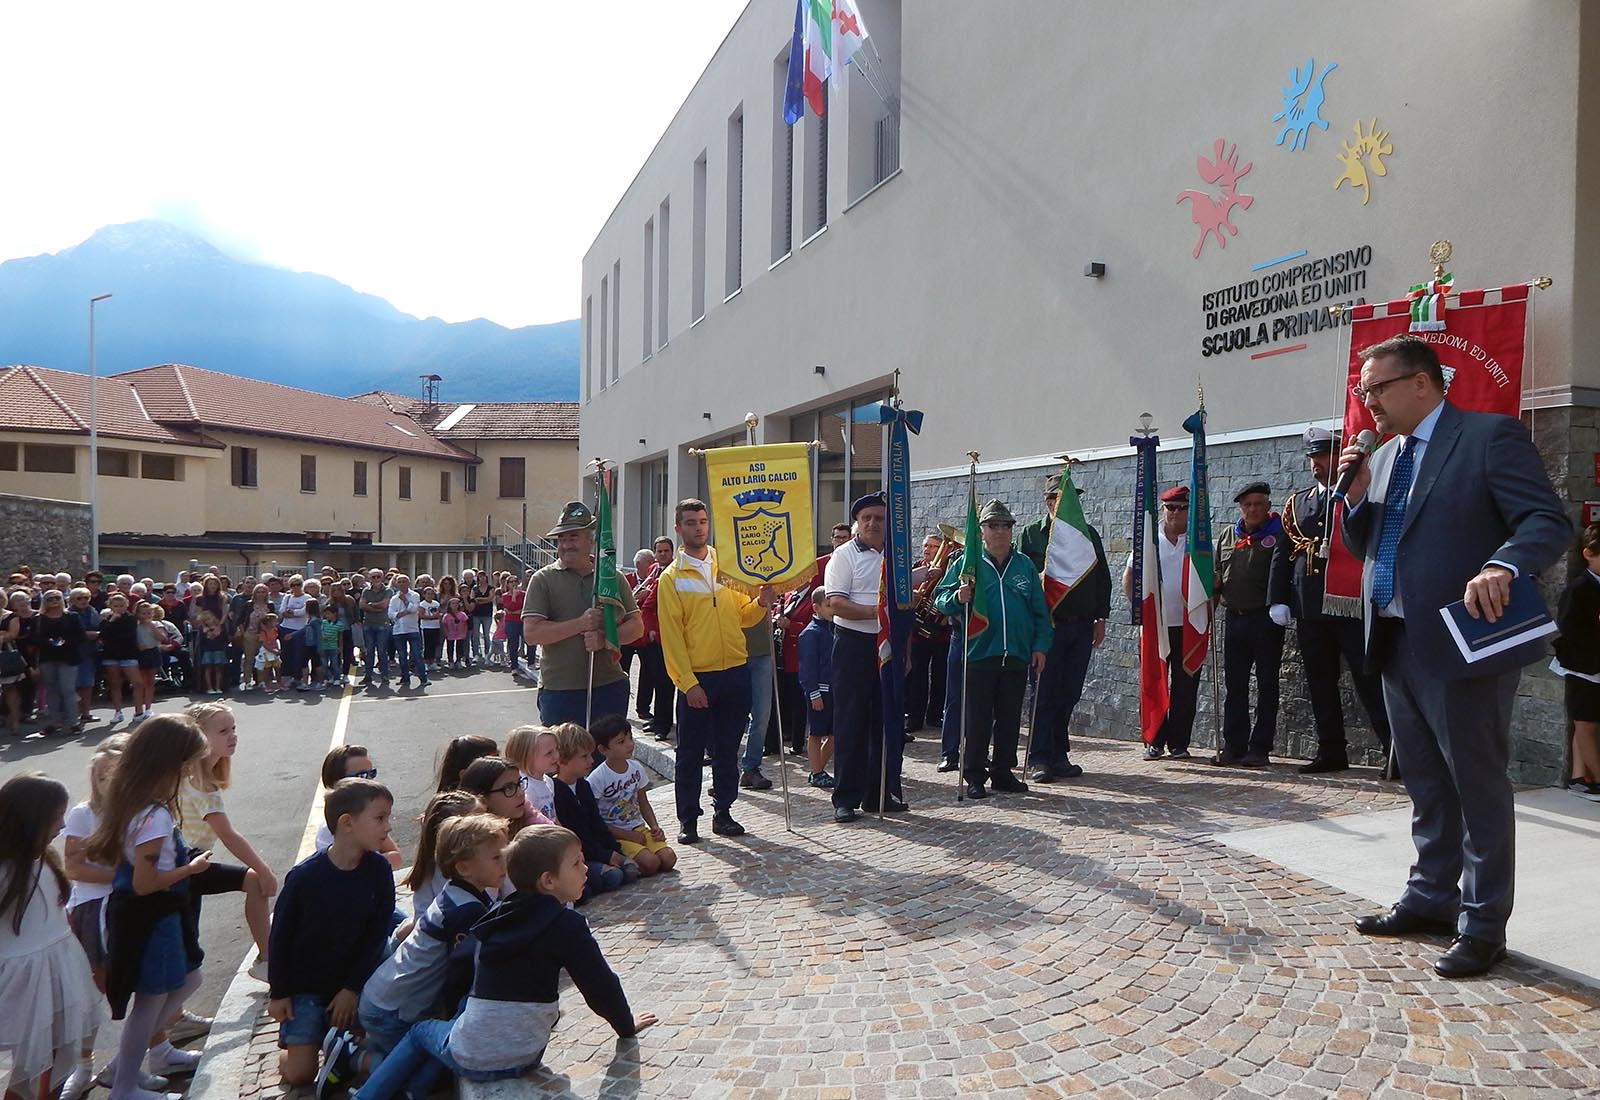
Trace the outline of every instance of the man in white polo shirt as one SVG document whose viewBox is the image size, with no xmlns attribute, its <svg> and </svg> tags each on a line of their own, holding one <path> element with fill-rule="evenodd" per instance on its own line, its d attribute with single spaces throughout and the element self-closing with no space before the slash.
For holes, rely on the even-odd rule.
<svg viewBox="0 0 1600 1100">
<path fill-rule="evenodd" d="M 876 813 L 885 728 L 883 720 L 877 646 L 878 614 L 886 514 L 885 499 L 880 492 L 858 498 L 850 509 L 856 537 L 836 548 L 829 559 L 824 578 L 824 588 L 834 620 L 832 659 L 833 724 L 837 781 L 832 796 L 836 823 L 854 821 L 863 804 Z M 908 807 L 891 791 L 884 810 L 901 812 Z"/>
</svg>

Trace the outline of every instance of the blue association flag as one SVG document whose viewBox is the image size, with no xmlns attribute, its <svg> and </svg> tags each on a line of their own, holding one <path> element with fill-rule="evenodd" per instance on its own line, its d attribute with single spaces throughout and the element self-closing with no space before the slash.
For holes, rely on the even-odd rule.
<svg viewBox="0 0 1600 1100">
<path fill-rule="evenodd" d="M 804 12 L 807 0 L 797 0 L 794 27 L 787 67 L 783 116 L 786 123 L 791 126 L 801 119 L 804 109 L 803 80 L 805 47 L 803 40 Z"/>
</svg>

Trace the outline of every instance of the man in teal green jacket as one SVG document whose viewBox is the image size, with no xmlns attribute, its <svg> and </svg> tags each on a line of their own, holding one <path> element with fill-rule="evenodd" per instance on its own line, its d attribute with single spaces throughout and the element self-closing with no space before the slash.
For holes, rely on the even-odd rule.
<svg viewBox="0 0 1600 1100">
<path fill-rule="evenodd" d="M 1028 786 L 1015 776 L 1021 712 L 1030 667 L 1041 672 L 1054 635 L 1039 576 L 1030 560 L 1013 548 L 1014 517 L 1004 503 L 994 499 L 984 505 L 980 514 L 983 555 L 978 578 L 983 585 L 988 621 L 986 629 L 968 644 L 963 774 L 968 798 L 985 798 L 985 779 L 995 792 L 1027 792 Z M 960 638 L 967 605 L 973 600 L 973 582 L 961 580 L 958 568 L 950 568 L 934 593 L 934 609 L 953 618 L 955 637 Z M 992 738 L 993 758 L 988 757 Z"/>
</svg>

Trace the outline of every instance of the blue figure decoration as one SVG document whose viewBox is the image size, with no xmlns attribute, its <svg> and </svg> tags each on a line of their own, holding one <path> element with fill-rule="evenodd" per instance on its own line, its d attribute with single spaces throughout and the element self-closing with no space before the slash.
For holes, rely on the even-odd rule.
<svg viewBox="0 0 1600 1100">
<path fill-rule="evenodd" d="M 1304 69 L 1293 69 L 1288 76 L 1289 86 L 1281 89 L 1283 109 L 1271 118 L 1273 122 L 1285 122 L 1275 143 L 1281 146 L 1286 136 L 1290 138 L 1290 151 L 1304 150 L 1309 129 L 1313 126 L 1328 130 L 1328 122 L 1319 116 L 1324 100 L 1323 83 L 1330 72 L 1337 68 L 1337 63 L 1330 63 L 1314 79 L 1315 61 L 1309 58 Z"/>
</svg>

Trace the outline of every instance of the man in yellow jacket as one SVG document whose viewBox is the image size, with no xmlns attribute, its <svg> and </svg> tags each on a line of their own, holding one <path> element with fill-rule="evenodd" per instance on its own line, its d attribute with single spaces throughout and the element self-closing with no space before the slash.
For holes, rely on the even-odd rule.
<svg viewBox="0 0 1600 1100">
<path fill-rule="evenodd" d="M 740 836 L 746 831 L 730 814 L 739 792 L 738 751 L 751 709 L 751 688 L 743 630 L 764 618 L 772 596 L 764 587 L 757 601 L 719 582 L 715 552 L 709 545 L 709 517 L 705 502 L 691 498 L 677 504 L 674 524 L 681 545 L 672 563 L 661 573 L 657 586 L 657 607 L 661 645 L 667 672 L 680 694 L 677 711 L 678 729 L 675 788 L 680 844 L 697 843 L 703 763 L 708 747 L 712 761 L 713 832 L 722 836 Z"/>
</svg>

